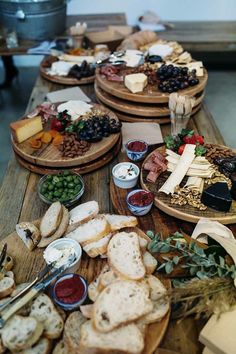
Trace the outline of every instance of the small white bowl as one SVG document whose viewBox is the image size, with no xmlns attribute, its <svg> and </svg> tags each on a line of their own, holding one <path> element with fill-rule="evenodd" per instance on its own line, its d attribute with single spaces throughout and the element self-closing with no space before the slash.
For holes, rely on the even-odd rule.
<svg viewBox="0 0 236 354">
<path fill-rule="evenodd" d="M 129 162 L 121 162 L 113 167 L 112 172 L 113 180 L 115 185 L 120 188 L 125 189 L 133 188 L 137 183 L 139 177 L 140 171 L 139 167 L 133 163 Z M 127 169 L 129 168 L 133 169 L 135 175 L 132 177 L 128 179 L 122 178 L 117 175 L 117 171 L 121 169 L 122 167 Z"/>
<path fill-rule="evenodd" d="M 80 244 L 76 241 L 72 239 L 68 238 L 61 238 L 59 239 L 54 241 L 50 244 L 47 247 L 44 252 L 44 258 L 47 264 L 49 264 L 47 261 L 47 255 L 50 250 L 54 248 L 59 250 L 68 247 L 73 247 L 75 251 L 76 257 L 75 261 L 63 272 L 63 274 L 72 273 L 76 273 L 80 265 L 81 261 L 82 254 L 82 250 Z"/>
</svg>

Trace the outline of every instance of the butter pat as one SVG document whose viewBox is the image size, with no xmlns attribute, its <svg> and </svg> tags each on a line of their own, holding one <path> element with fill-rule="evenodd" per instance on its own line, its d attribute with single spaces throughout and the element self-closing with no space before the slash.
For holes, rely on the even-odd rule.
<svg viewBox="0 0 236 354">
<path fill-rule="evenodd" d="M 10 126 L 12 132 L 13 138 L 17 143 L 21 143 L 36 134 L 40 132 L 43 128 L 42 121 L 40 116 L 37 116 L 32 118 L 26 119 L 11 123 Z"/>
<path fill-rule="evenodd" d="M 133 74 L 127 75 L 126 74 L 124 83 L 127 88 L 133 93 L 142 92 L 143 90 L 146 86 L 148 82 L 148 79 L 146 75 L 142 73 L 136 73 L 138 74 Z"/>
</svg>

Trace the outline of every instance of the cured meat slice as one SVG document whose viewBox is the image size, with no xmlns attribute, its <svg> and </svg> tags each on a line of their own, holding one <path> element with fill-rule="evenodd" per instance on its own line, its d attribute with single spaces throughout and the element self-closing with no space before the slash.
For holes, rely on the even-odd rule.
<svg viewBox="0 0 236 354">
<path fill-rule="evenodd" d="M 164 162 L 160 161 L 156 156 L 153 161 L 156 165 L 160 166 L 163 172 L 167 170 L 167 166 Z"/>
<path fill-rule="evenodd" d="M 160 174 L 161 173 L 155 172 L 150 171 L 147 176 L 147 181 L 154 183 L 155 183 L 157 179 Z"/>
<path fill-rule="evenodd" d="M 144 169 L 149 171 L 156 172 L 161 172 L 162 168 L 161 170 L 161 167 L 150 161 L 147 161 L 144 165 Z"/>
<path fill-rule="evenodd" d="M 154 151 L 152 155 L 153 159 L 157 158 L 161 161 L 164 162 L 165 160 L 165 156 L 163 155 L 158 151 Z"/>
</svg>

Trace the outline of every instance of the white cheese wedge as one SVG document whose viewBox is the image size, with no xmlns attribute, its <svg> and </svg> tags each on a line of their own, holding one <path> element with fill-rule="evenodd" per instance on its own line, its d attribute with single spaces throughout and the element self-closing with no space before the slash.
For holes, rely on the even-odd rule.
<svg viewBox="0 0 236 354">
<path fill-rule="evenodd" d="M 52 63 L 51 67 L 47 72 L 49 75 L 54 76 L 56 75 L 61 76 L 67 76 L 70 70 L 74 64 L 75 63 L 71 63 L 64 61 L 59 61 Z"/>
<path fill-rule="evenodd" d="M 162 57 L 163 58 L 172 54 L 173 50 L 174 49 L 167 44 L 155 44 L 151 46 L 148 51 L 149 53 L 149 55 L 158 55 Z"/>
<path fill-rule="evenodd" d="M 83 61 L 87 61 L 88 64 L 93 63 L 95 60 L 94 56 L 79 56 L 64 54 L 59 57 L 60 61 L 68 62 L 72 62 L 73 66 L 75 64 L 81 64 Z"/>
<path fill-rule="evenodd" d="M 166 194 L 173 194 L 176 186 L 178 186 L 181 182 L 186 174 L 189 168 L 195 157 L 195 145 L 191 144 L 186 144 L 184 151 L 180 158 L 178 163 L 173 171 L 169 177 L 163 185 L 159 190 L 159 192 L 163 192 Z"/>
<path fill-rule="evenodd" d="M 148 79 L 146 75 L 142 73 L 136 73 L 138 74 L 133 74 L 127 75 L 126 74 L 124 83 L 127 88 L 133 93 L 142 92 L 143 90 L 146 86 L 148 82 Z"/>
<path fill-rule="evenodd" d="M 87 103 L 83 101 L 77 100 L 71 100 L 69 101 L 64 103 L 58 106 L 57 109 L 58 112 L 62 112 L 66 110 L 69 115 L 71 115 L 71 117 L 72 121 L 77 119 L 82 116 L 91 111 L 92 105 Z"/>
</svg>

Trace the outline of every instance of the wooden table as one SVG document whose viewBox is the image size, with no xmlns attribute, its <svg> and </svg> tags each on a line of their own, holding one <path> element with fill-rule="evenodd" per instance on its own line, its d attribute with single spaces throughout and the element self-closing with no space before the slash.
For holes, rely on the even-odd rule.
<svg viewBox="0 0 236 354">
<path fill-rule="evenodd" d="M 48 207 L 39 198 L 37 194 L 37 183 L 40 176 L 29 172 L 18 165 L 14 157 L 11 157 L 7 170 L 0 192 L 0 239 L 2 239 L 14 231 L 17 222 L 34 220 L 40 217 Z M 202 349 L 198 339 L 199 330 L 201 327 L 201 323 L 196 321 L 191 317 L 179 323 L 171 321 L 164 339 L 162 345 L 165 349 L 171 349 L 183 354 L 200 354 Z M 112 212 L 112 207 L 109 195 L 109 185 L 111 174 L 111 169 L 117 160 L 97 171 L 84 176 L 86 189 L 82 201 L 97 200 L 99 203 L 101 211 L 106 212 Z M 152 230 L 161 231 L 164 236 L 181 229 L 190 234 L 194 225 L 170 217 L 160 211 L 156 210 L 154 219 L 150 215 L 140 218 L 140 228 L 144 230 Z M 223 144 L 223 140 L 207 107 L 203 104 L 203 109 L 193 117 L 190 123 L 191 128 L 194 128 L 196 132 L 204 135 L 207 141 Z M 46 81 L 39 77 L 37 80 L 28 104 L 27 112 L 31 111 L 35 106 L 43 101 L 46 94 L 50 91 L 61 89 L 64 87 Z M 93 99 L 95 99 L 93 85 L 82 86 L 82 90 Z M 170 125 L 161 126 L 162 132 L 165 136 L 170 130 Z M 95 259 L 89 259 L 88 263 L 88 267 L 94 263 Z M 122 154 L 117 158 L 122 160 Z"/>
</svg>

